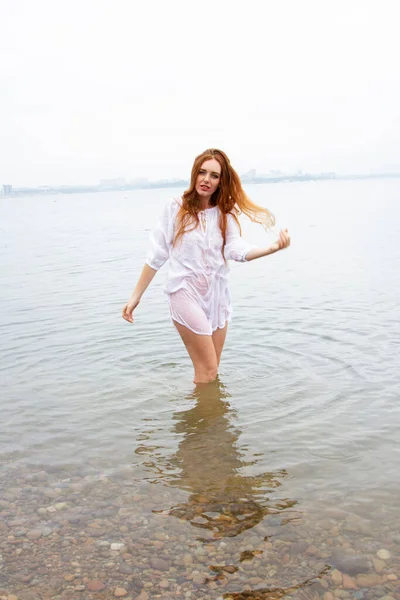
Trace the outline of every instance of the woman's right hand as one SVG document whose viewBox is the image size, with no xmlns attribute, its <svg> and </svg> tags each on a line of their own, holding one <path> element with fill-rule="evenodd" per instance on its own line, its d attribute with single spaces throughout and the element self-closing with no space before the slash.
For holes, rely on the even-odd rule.
<svg viewBox="0 0 400 600">
<path fill-rule="evenodd" d="M 122 312 L 122 317 L 127 321 L 131 323 L 135 322 L 134 321 L 132 314 L 135 309 L 138 305 L 140 301 L 134 297 L 131 297 L 128 302 L 128 303 L 124 305 Z"/>
</svg>

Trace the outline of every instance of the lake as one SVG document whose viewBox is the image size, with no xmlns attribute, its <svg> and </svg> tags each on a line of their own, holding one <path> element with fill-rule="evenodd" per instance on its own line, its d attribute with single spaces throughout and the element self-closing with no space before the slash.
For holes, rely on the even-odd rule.
<svg viewBox="0 0 400 600">
<path fill-rule="evenodd" d="M 148 236 L 167 198 L 183 190 L 153 190 L 0 198 L 0 331 L 1 335 L 0 524 L 0 592 L 28 600 L 61 598 L 193 598 L 197 599 L 292 598 L 400 598 L 400 358 L 399 298 L 400 294 L 400 179 L 251 185 L 245 188 L 252 199 L 276 213 L 278 226 L 289 228 L 293 245 L 286 251 L 245 264 L 231 264 L 231 292 L 234 312 L 222 358 L 218 381 L 202 391 L 194 389 L 192 364 L 170 320 L 163 288 L 169 265 L 162 267 L 134 313 L 134 326 L 122 320 L 121 311 L 140 274 L 148 248 Z M 258 245 L 268 245 L 275 237 L 243 218 L 243 237 Z"/>
</svg>

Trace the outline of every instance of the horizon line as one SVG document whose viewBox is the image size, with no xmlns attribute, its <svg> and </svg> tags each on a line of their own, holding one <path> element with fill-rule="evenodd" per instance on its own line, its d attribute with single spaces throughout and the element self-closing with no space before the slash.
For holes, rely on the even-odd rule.
<svg viewBox="0 0 400 600">
<path fill-rule="evenodd" d="M 186 185 L 190 183 L 189 179 L 174 178 L 168 179 L 149 180 L 145 178 L 136 182 L 132 179 L 129 183 L 124 177 L 116 177 L 102 180 L 96 184 L 60 184 L 33 186 L 24 186 L 14 187 L 13 184 L 2 184 L 3 190 L 3 195 L 11 195 L 15 193 L 28 192 L 47 192 L 54 191 L 65 192 L 74 190 L 98 192 L 103 191 L 121 191 L 135 189 L 152 189 L 174 187 Z M 262 175 L 250 177 L 248 172 L 244 173 L 240 178 L 243 184 L 254 184 L 288 182 L 315 181 L 338 179 L 338 180 L 349 179 L 397 178 L 400 177 L 400 172 L 382 172 L 378 173 L 341 175 L 334 172 L 324 172 L 315 174 L 299 172 L 290 174 L 279 173 L 279 170 L 277 174 L 268 175 Z M 10 188 L 12 193 L 6 193 L 4 188 Z M 124 180 L 120 184 L 118 180 Z"/>
</svg>

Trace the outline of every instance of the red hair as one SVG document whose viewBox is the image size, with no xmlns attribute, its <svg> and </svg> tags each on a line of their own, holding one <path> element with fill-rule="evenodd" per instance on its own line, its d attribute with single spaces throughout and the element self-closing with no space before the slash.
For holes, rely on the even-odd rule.
<svg viewBox="0 0 400 600">
<path fill-rule="evenodd" d="M 251 201 L 243 190 L 239 176 L 232 167 L 227 156 L 223 151 L 216 149 L 208 149 L 195 158 L 191 173 L 190 188 L 183 193 L 182 204 L 177 215 L 177 227 L 174 239 L 174 244 L 188 231 L 195 229 L 199 223 L 200 199 L 196 191 L 196 183 L 199 172 L 204 162 L 210 159 L 216 159 L 221 167 L 221 172 L 219 185 L 211 198 L 211 205 L 220 207 L 220 227 L 223 239 L 223 251 L 226 241 L 227 215 L 232 214 L 241 231 L 238 216 L 243 213 L 252 221 L 263 225 L 265 229 L 274 226 L 276 217 L 265 208 L 257 205 Z"/>
</svg>

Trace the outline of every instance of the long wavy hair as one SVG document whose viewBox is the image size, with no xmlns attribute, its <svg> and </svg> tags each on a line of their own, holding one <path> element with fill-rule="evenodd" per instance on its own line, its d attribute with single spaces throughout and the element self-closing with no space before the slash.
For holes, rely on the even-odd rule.
<svg viewBox="0 0 400 600">
<path fill-rule="evenodd" d="M 241 232 L 238 216 L 243 213 L 252 221 L 260 224 L 267 230 L 275 225 L 275 216 L 265 208 L 257 205 L 251 201 L 243 190 L 239 176 L 231 165 L 229 159 L 225 153 L 218 149 L 207 149 L 195 158 L 191 173 L 190 188 L 183 193 L 181 206 L 178 212 L 176 231 L 173 244 L 175 245 L 185 232 L 195 229 L 199 223 L 199 213 L 201 209 L 200 198 L 196 190 L 196 181 L 203 163 L 210 159 L 216 159 L 221 167 L 220 181 L 217 189 L 212 196 L 210 202 L 212 206 L 218 206 L 220 210 L 220 217 L 219 224 L 223 239 L 222 253 L 224 254 L 224 249 L 226 242 L 226 235 L 228 214 L 232 215 L 237 223 Z"/>
</svg>

